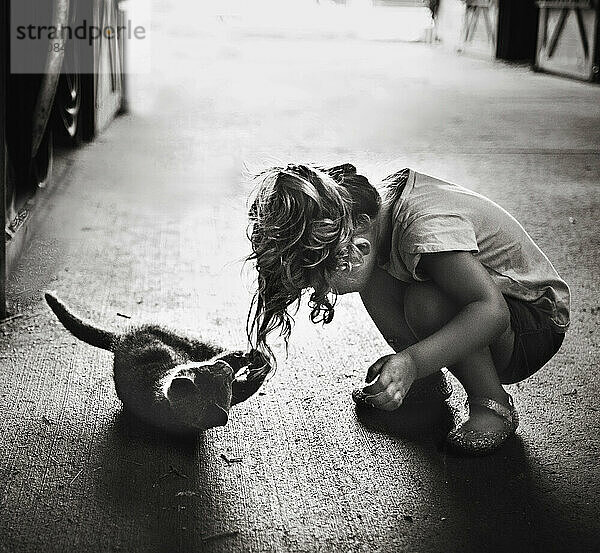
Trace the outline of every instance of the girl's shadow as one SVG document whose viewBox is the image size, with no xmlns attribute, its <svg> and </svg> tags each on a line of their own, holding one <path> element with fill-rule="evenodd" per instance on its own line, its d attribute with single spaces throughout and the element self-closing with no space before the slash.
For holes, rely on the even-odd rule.
<svg viewBox="0 0 600 553">
<path fill-rule="evenodd" d="M 418 443 L 429 443 L 433 440 L 436 446 L 441 447 L 445 436 L 455 423 L 456 414 L 450 406 L 444 401 L 429 401 L 403 404 L 400 408 L 391 412 L 364 406 L 356 406 L 357 419 L 370 430 L 409 440 Z"/>
<path fill-rule="evenodd" d="M 420 452 L 419 457 L 433 475 L 431 497 L 436 508 L 443 509 L 444 531 L 427 538 L 427 550 L 475 552 L 486 551 L 517 551 L 521 552 L 554 551 L 597 551 L 600 538 L 580 521 L 577 515 L 565 516 L 567 498 L 554 496 L 550 501 L 548 493 L 555 485 L 551 477 L 531 458 L 526 445 L 518 434 L 507 441 L 496 453 L 483 457 L 461 456 L 448 451 L 444 444 L 445 435 L 461 418 L 459 409 L 446 403 L 405 406 L 391 413 L 369 408 L 357 408 L 357 415 L 361 423 L 371 430 L 402 438 L 401 447 L 411 447 L 406 442 L 413 442 Z M 432 440 L 436 447 L 431 447 Z"/>
<path fill-rule="evenodd" d="M 578 517 L 565 516 L 564 502 L 569 499 L 559 495 L 548 501 L 548 491 L 554 487 L 553 476 L 544 472 L 531 457 L 526 444 L 520 436 L 515 435 L 495 453 L 482 458 L 464 457 L 445 453 L 442 457 L 444 474 L 450 496 L 454 499 L 454 505 L 462 523 L 462 551 L 481 551 L 483 543 L 488 551 L 556 552 L 571 551 L 598 551 L 599 538 L 582 527 L 578 528 Z"/>
</svg>

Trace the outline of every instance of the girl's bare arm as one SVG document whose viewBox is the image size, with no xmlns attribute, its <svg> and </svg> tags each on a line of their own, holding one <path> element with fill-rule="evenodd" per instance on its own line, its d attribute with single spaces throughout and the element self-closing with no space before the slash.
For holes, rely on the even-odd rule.
<svg viewBox="0 0 600 553">
<path fill-rule="evenodd" d="M 469 252 L 446 252 L 422 255 L 420 266 L 437 286 L 454 302 L 459 310 L 456 316 L 439 330 L 427 338 L 416 343 L 404 351 L 414 359 L 419 378 L 425 376 L 445 366 L 451 366 L 471 353 L 488 345 L 504 331 L 510 323 L 510 315 L 505 301 L 499 289 L 481 263 Z"/>
<path fill-rule="evenodd" d="M 480 262 L 470 252 L 444 252 L 423 255 L 420 266 L 437 286 L 453 301 L 457 308 L 457 314 L 435 333 L 398 353 L 382 357 L 371 366 L 367 374 L 367 382 L 371 382 L 378 376 L 377 380 L 364 388 L 365 392 L 374 396 L 373 405 L 383 408 L 395 408 L 415 379 L 422 378 L 444 367 L 451 366 L 470 354 L 488 345 L 505 330 L 510 323 L 510 314 L 502 294 Z"/>
</svg>

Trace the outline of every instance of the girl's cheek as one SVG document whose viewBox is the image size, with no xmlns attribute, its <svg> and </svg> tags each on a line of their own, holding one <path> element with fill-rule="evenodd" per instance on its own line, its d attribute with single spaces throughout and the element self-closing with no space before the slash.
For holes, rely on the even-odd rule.
<svg viewBox="0 0 600 553">
<path fill-rule="evenodd" d="M 357 291 L 358 284 L 353 274 L 347 272 L 341 275 L 336 275 L 331 281 L 332 289 L 336 291 L 339 294 L 344 294 L 351 293 Z"/>
<path fill-rule="evenodd" d="M 331 286 L 333 290 L 340 294 L 346 293 L 348 286 L 348 277 L 344 275 L 335 275 L 331 280 Z"/>
</svg>

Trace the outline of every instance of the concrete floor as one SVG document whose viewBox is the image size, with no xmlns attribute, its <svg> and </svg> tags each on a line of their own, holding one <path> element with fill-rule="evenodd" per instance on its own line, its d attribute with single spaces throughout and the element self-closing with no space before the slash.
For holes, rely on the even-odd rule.
<svg viewBox="0 0 600 553">
<path fill-rule="evenodd" d="M 96 143 L 61 156 L 58 185 L 48 199 L 39 229 L 10 282 L 11 310 L 23 316 L 0 325 L 0 372 L 4 385 L 0 397 L 0 552 L 374 551 L 464 552 L 495 551 L 600 551 L 598 369 L 600 328 L 599 269 L 600 88 L 531 72 L 527 69 L 460 57 L 426 45 L 383 42 L 271 38 L 226 33 L 202 34 L 182 16 L 190 0 L 157 6 L 152 74 L 132 79 L 132 115 L 118 119 Z M 244 202 L 250 186 L 239 173 L 277 161 L 351 161 L 373 179 L 408 165 L 483 192 L 514 214 L 539 243 L 571 286 L 573 324 L 561 351 L 547 367 L 525 382 L 510 387 L 523 420 L 517 437 L 489 459 L 462 459 L 441 450 L 441 428 L 413 435 L 400 420 L 358 418 L 349 395 L 373 360 L 389 351 L 355 297 L 342 298 L 334 323 L 325 328 L 312 326 L 301 309 L 287 360 L 280 347 L 280 368 L 258 396 L 233 409 L 229 424 L 187 443 L 164 437 L 124 417 L 112 386 L 110 355 L 75 340 L 55 321 L 41 300 L 40 290 L 52 287 L 86 313 L 118 328 L 130 322 L 116 313 L 197 329 L 227 346 L 244 346 L 245 314 L 253 285 L 239 262 L 247 251 Z M 454 415 L 462 397 L 458 390 L 446 415 Z"/>
</svg>

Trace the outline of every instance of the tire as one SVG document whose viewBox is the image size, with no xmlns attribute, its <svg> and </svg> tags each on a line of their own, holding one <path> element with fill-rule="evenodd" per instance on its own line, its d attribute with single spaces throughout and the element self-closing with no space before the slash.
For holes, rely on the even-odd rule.
<svg viewBox="0 0 600 553">
<path fill-rule="evenodd" d="M 54 147 L 53 134 L 51 130 L 47 129 L 42 140 L 40 147 L 36 156 L 32 158 L 31 165 L 30 176 L 31 186 L 34 190 L 38 188 L 44 188 L 50 181 L 52 177 Z"/>
<path fill-rule="evenodd" d="M 81 112 L 82 104 L 82 76 L 76 69 L 75 71 L 61 74 L 59 81 L 53 108 L 54 129 L 56 134 L 56 139 L 58 143 L 68 146 L 76 146 L 80 144 L 82 140 L 82 116 Z"/>
<path fill-rule="evenodd" d="M 94 135 L 94 117 L 95 113 L 94 98 L 94 76 L 83 70 L 89 61 L 81 58 L 88 53 L 81 51 L 80 40 L 68 40 L 65 47 L 65 57 L 53 107 L 53 126 L 56 143 L 66 146 L 74 147 L 92 139 Z M 82 13 L 88 6 L 89 0 L 82 2 L 78 0 L 71 0 L 69 18 L 71 26 L 76 27 L 80 19 L 90 17 L 90 14 Z"/>
<path fill-rule="evenodd" d="M 32 113 L 44 75 L 31 75 L 11 75 L 9 80 L 8 93 L 10 108 L 7 113 L 7 146 L 11 169 L 10 173 L 12 184 L 7 203 L 13 202 L 17 210 L 30 198 L 34 195 L 37 189 L 46 185 L 51 180 L 53 161 L 53 138 L 50 126 L 46 128 L 35 156 L 31 156 L 32 135 L 30 130 L 32 126 Z"/>
</svg>

